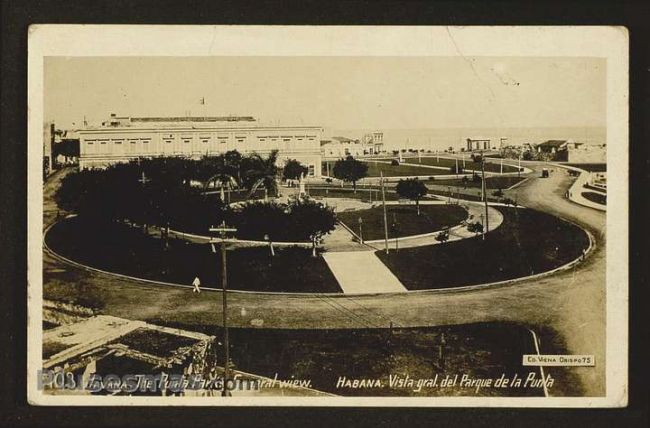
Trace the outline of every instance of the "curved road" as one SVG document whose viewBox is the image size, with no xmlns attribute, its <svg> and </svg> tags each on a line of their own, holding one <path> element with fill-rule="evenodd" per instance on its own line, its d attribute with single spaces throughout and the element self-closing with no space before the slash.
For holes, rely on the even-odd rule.
<svg viewBox="0 0 650 428">
<path fill-rule="evenodd" d="M 596 236 L 597 246 L 585 262 L 579 264 L 572 270 L 539 279 L 525 280 L 511 285 L 470 291 L 428 292 L 357 296 L 285 295 L 229 293 L 229 324 L 234 327 L 295 328 L 355 328 L 399 326 L 433 326 L 495 321 L 517 322 L 536 329 L 550 329 L 557 332 L 556 340 L 565 345 L 570 354 L 595 354 L 597 367 L 571 369 L 580 377 L 584 394 L 594 396 L 605 394 L 605 213 L 571 203 L 563 197 L 572 180 L 563 170 L 556 169 L 548 179 L 538 178 L 541 165 L 527 163 L 535 171 L 531 178 L 513 191 L 522 205 L 558 215 L 588 228 Z M 192 325 L 221 325 L 221 294 L 217 291 L 193 295 L 189 289 L 159 286 L 76 268 L 63 263 L 44 251 L 44 299 L 74 300 L 79 304 L 99 307 L 102 314 L 160 323 L 179 323 L 190 329 Z M 60 177 L 54 177 L 45 185 L 45 223 L 51 222 L 56 209 L 51 202 L 51 195 Z M 543 341 L 540 350 L 544 353 Z"/>
</svg>

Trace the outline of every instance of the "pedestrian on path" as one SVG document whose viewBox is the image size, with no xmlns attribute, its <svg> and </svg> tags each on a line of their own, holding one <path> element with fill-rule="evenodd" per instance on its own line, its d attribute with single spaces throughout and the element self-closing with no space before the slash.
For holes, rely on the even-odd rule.
<svg viewBox="0 0 650 428">
<path fill-rule="evenodd" d="M 199 295 L 201 291 L 200 288 L 201 283 L 199 278 L 197 275 L 192 283 L 193 287 L 194 287 L 192 291 L 194 293 L 199 293 Z"/>
</svg>

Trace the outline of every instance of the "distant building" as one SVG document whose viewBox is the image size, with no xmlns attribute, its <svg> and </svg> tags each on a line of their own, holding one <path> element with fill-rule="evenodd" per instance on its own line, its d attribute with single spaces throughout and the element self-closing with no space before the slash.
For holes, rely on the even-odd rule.
<svg viewBox="0 0 650 428">
<path fill-rule="evenodd" d="M 606 162 L 606 145 L 590 145 L 569 140 L 548 140 L 539 144 L 535 147 L 537 154 L 544 156 L 551 160 L 559 161 L 578 162 L 602 163 Z"/>
<path fill-rule="evenodd" d="M 553 154 L 567 150 L 567 146 L 569 142 L 568 140 L 548 140 L 542 143 L 541 143 L 536 146 L 536 151 L 539 153 L 548 153 Z"/>
<path fill-rule="evenodd" d="M 568 146 L 567 161 L 574 163 L 606 163 L 606 144 L 579 144 L 581 145 Z"/>
<path fill-rule="evenodd" d="M 473 138 L 466 138 L 466 151 L 483 150 L 491 150 L 491 143 L 490 145 L 491 140 L 488 138 L 475 137 Z"/>
<path fill-rule="evenodd" d="M 124 162 L 142 157 L 175 156 L 197 158 L 206 155 L 214 155 L 237 149 L 242 154 L 256 153 L 267 156 L 273 150 L 279 150 L 278 163 L 280 167 L 287 159 L 295 159 L 308 167 L 310 176 L 321 176 L 321 155 L 320 144 L 323 128 L 316 126 L 266 126 L 260 124 L 251 116 L 204 117 L 130 117 L 111 114 L 110 118 L 98 127 L 89 127 L 79 130 L 80 148 L 79 164 L 81 169 L 107 166 L 114 163 Z"/>
<path fill-rule="evenodd" d="M 366 147 L 368 154 L 376 154 L 380 153 L 384 151 L 384 136 L 383 132 L 377 131 L 365 134 L 363 138 L 363 142 Z"/>
<path fill-rule="evenodd" d="M 340 136 L 336 136 L 326 140 L 321 140 L 321 152 L 324 158 L 343 158 L 347 156 L 351 156 L 356 157 L 360 156 L 377 154 L 383 151 L 383 132 L 373 132 L 363 136 L 362 140 L 354 139 Z"/>
<path fill-rule="evenodd" d="M 345 137 L 336 136 L 331 138 L 330 140 L 321 140 L 321 152 L 324 157 L 333 158 L 342 158 L 347 156 L 351 156 L 355 157 L 363 155 L 363 144 L 361 144 L 359 140 L 355 140 Z"/>
<path fill-rule="evenodd" d="M 55 140 L 55 126 L 53 122 L 45 122 L 43 129 L 43 173 L 45 178 L 52 172 L 54 159 L 53 156 L 53 151 Z"/>
</svg>

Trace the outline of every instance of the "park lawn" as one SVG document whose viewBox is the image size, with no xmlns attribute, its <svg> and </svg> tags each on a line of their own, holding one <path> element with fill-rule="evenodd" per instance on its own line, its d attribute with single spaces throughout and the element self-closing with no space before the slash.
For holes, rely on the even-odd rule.
<svg viewBox="0 0 650 428">
<path fill-rule="evenodd" d="M 581 195 L 588 200 L 602 205 L 606 205 L 607 201 L 607 197 L 605 194 L 594 192 L 582 192 Z"/>
<path fill-rule="evenodd" d="M 456 205 L 420 205 L 421 214 L 417 215 L 415 204 L 410 205 L 387 205 L 387 215 L 389 228 L 388 233 L 390 238 L 423 234 L 438 231 L 446 227 L 453 227 L 466 220 L 468 215 L 466 210 Z M 337 219 L 356 232 L 359 233 L 359 217 L 363 222 L 362 227 L 364 240 L 376 240 L 385 238 L 382 207 L 378 206 L 370 209 L 337 213 Z M 397 221 L 397 231 L 390 226 Z"/>
<path fill-rule="evenodd" d="M 506 189 L 524 180 L 526 177 L 504 176 L 500 176 L 496 177 L 486 177 L 487 189 Z M 481 188 L 481 180 L 474 181 L 469 178 L 466 183 L 461 179 L 445 179 L 441 180 L 436 180 L 429 184 L 444 185 L 455 187 Z"/>
<path fill-rule="evenodd" d="M 572 166 L 578 168 L 591 172 L 606 172 L 607 170 L 607 165 L 604 163 L 568 163 L 566 165 L 568 166 Z"/>
<path fill-rule="evenodd" d="M 448 387 L 401 387 L 390 384 L 389 376 L 408 376 L 416 382 L 420 379 L 431 379 L 438 375 L 438 383 L 446 376 L 466 374 L 475 378 L 498 378 L 503 374 L 511 378 L 515 374 L 524 379 L 533 371 L 539 379 L 539 368 L 521 366 L 521 355 L 535 352 L 530 332 L 523 326 L 511 323 L 472 323 L 474 324 L 410 328 L 393 328 L 392 333 L 386 328 L 326 329 L 229 329 L 229 335 L 232 345 L 231 356 L 235 369 L 273 378 L 277 374 L 279 379 L 294 379 L 310 380 L 312 388 L 342 396 L 543 396 L 543 388 L 483 388 L 478 390 L 458 384 Z M 580 395 L 574 372 L 562 366 L 548 371 L 555 380 L 553 392 L 558 395 Z M 379 379 L 382 385 L 366 388 L 337 387 L 339 376 L 351 379 Z M 540 332 L 544 344 L 543 352 L 559 354 L 567 353 L 562 347 L 551 347 L 553 332 Z M 440 359 L 438 345 L 443 334 L 446 343 L 443 349 L 444 366 Z M 197 326 L 169 324 L 173 327 L 197 330 Z M 206 334 L 215 334 L 214 326 L 204 328 Z M 217 341 L 222 333 L 217 331 Z"/>
<path fill-rule="evenodd" d="M 430 176 L 444 174 L 448 174 L 448 171 L 430 168 L 406 165 L 393 166 L 385 160 L 381 162 L 377 162 L 370 160 L 366 160 L 360 159 L 368 165 L 368 177 L 379 177 L 383 171 L 383 177 L 398 177 L 421 176 Z M 335 161 L 330 161 L 326 162 L 323 162 L 322 170 L 325 175 L 327 171 L 326 163 L 329 163 L 330 175 L 333 168 Z"/>
<path fill-rule="evenodd" d="M 463 199 L 472 201 L 481 202 L 482 201 L 480 188 L 474 188 L 468 187 L 467 189 L 453 187 L 451 189 L 451 194 L 447 188 L 439 189 L 429 187 L 428 194 L 434 195 L 445 198 L 451 198 L 454 203 L 459 194 L 456 193 L 460 193 L 460 199 L 463 200 Z M 488 192 L 488 202 L 501 202 L 500 199 L 491 195 L 491 192 Z"/>
<path fill-rule="evenodd" d="M 162 240 L 146 235 L 139 229 L 116 223 L 97 225 L 75 217 L 55 224 L 46 236 L 46 242 L 51 249 L 65 257 L 95 268 L 141 278 L 188 285 L 198 276 L 203 286 L 221 288 L 221 270 L 220 255 L 212 253 L 209 245 L 192 244 L 182 240 L 170 239 L 168 251 L 163 249 Z M 276 248 L 276 256 L 271 259 L 269 249 L 264 247 L 228 250 L 228 270 L 229 288 L 239 290 L 285 292 L 341 292 L 339 285 L 322 257 L 312 257 L 310 248 Z"/>
<path fill-rule="evenodd" d="M 504 214 L 504 221 L 500 227 L 488 233 L 485 240 L 479 236 L 443 244 L 404 249 L 387 255 L 379 250 L 376 254 L 409 290 L 416 290 L 466 286 L 506 280 L 544 272 L 560 266 L 581 256 L 582 252 L 589 244 L 589 239 L 586 233 L 580 228 L 551 215 L 530 209 L 495 207 Z"/>
<path fill-rule="evenodd" d="M 404 162 L 411 163 L 419 163 L 423 165 L 435 166 L 447 168 L 455 167 L 456 163 L 456 159 L 442 158 L 438 158 L 434 157 L 421 157 L 421 163 L 417 157 L 404 157 Z M 478 172 L 481 171 L 480 164 L 472 162 L 470 155 L 466 155 L 464 170 L 468 172 L 474 170 Z M 485 171 L 490 172 L 501 172 L 500 160 L 489 161 L 489 157 L 485 165 Z M 517 172 L 517 167 L 504 164 L 506 163 L 512 163 L 517 161 L 509 160 L 504 160 L 503 171 L 505 173 Z M 463 163 L 462 158 L 458 160 L 458 164 L 462 169 Z"/>
<path fill-rule="evenodd" d="M 332 186 L 330 187 L 320 187 L 316 188 L 308 187 L 307 192 L 311 197 L 318 198 L 328 197 L 335 198 L 342 198 L 357 199 L 365 201 L 370 201 L 370 189 L 372 189 L 372 200 L 376 201 L 381 199 L 381 191 L 378 186 L 374 186 L 371 188 L 367 188 L 364 186 L 358 186 L 356 192 L 350 187 L 343 188 Z M 400 199 L 394 190 L 385 190 L 385 197 L 387 201 L 392 201 Z"/>
</svg>

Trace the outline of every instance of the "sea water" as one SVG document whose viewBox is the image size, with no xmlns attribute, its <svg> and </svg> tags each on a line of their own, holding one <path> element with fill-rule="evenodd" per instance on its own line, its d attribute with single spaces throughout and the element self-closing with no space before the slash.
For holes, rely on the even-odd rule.
<svg viewBox="0 0 650 428">
<path fill-rule="evenodd" d="M 606 127 L 540 127 L 538 128 L 442 128 L 420 129 L 339 129 L 325 130 L 329 137 L 340 136 L 355 139 L 361 139 L 364 134 L 374 131 L 384 132 L 384 148 L 389 151 L 400 148 L 406 148 L 443 151 L 451 147 L 456 151 L 466 146 L 466 138 L 490 139 L 492 147 L 499 148 L 502 137 L 505 145 L 519 145 L 525 143 L 537 144 L 549 140 L 572 140 L 579 143 L 592 144 L 606 144 Z"/>
</svg>

